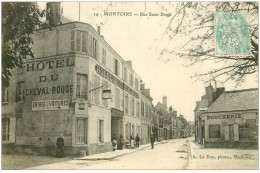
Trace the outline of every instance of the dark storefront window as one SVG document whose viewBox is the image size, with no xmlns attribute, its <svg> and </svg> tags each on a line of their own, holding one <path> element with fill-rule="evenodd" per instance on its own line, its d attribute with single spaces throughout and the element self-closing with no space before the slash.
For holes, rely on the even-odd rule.
<svg viewBox="0 0 260 173">
<path fill-rule="evenodd" d="M 220 125 L 209 125 L 209 138 L 220 138 Z"/>
</svg>

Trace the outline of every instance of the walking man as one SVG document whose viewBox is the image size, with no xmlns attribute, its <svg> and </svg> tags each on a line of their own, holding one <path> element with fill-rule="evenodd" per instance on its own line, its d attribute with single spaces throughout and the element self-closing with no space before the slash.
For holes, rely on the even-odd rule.
<svg viewBox="0 0 260 173">
<path fill-rule="evenodd" d="M 150 138 L 151 140 L 150 139 L 151 143 L 152 149 L 154 149 L 154 142 L 155 138 L 153 133 L 152 133 Z"/>
<path fill-rule="evenodd" d="M 139 137 L 137 133 L 135 140 L 137 149 L 138 148 L 139 148 L 140 137 Z"/>
</svg>

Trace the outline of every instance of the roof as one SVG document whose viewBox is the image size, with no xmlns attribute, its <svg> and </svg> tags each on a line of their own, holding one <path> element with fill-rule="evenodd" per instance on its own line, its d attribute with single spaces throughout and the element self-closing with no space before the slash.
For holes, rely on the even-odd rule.
<svg viewBox="0 0 260 173">
<path fill-rule="evenodd" d="M 162 103 L 158 102 L 156 106 L 155 106 L 157 110 L 161 110 L 160 109 L 164 110 L 168 113 L 170 113 L 169 109 L 164 105 Z"/>
<path fill-rule="evenodd" d="M 207 113 L 212 112 L 223 112 L 232 111 L 251 110 L 258 109 L 258 89 L 256 88 L 252 89 L 240 90 L 228 91 L 224 92 L 209 108 L 207 112 Z"/>
</svg>

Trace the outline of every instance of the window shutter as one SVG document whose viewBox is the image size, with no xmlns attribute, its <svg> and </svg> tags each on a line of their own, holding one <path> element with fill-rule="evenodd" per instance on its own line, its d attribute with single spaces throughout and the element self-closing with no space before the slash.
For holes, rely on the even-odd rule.
<svg viewBox="0 0 260 173">
<path fill-rule="evenodd" d="M 226 141 L 229 140 L 229 126 L 227 124 L 224 128 L 225 135 L 225 139 Z"/>
<path fill-rule="evenodd" d="M 16 143 L 15 142 L 15 138 L 16 126 L 16 118 L 10 118 L 10 134 L 9 138 L 10 142 Z"/>
<path fill-rule="evenodd" d="M 100 45 L 98 41 L 97 42 L 97 56 L 96 54 L 97 57 L 98 62 L 100 59 Z"/>
<path fill-rule="evenodd" d="M 93 55 L 93 38 L 91 34 L 89 34 L 89 50 L 90 48 L 89 53 L 92 57 Z"/>
<path fill-rule="evenodd" d="M 234 141 L 239 141 L 239 131 L 238 124 L 234 124 Z"/>
</svg>

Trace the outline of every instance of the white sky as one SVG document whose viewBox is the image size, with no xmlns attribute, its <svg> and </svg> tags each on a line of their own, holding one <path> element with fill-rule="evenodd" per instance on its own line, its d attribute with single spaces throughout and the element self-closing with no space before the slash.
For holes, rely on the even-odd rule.
<svg viewBox="0 0 260 173">
<path fill-rule="evenodd" d="M 168 99 L 168 106 L 172 105 L 175 110 L 176 108 L 178 115 L 181 113 L 189 120 L 194 120 L 194 115 L 193 111 L 195 107 L 195 102 L 200 100 L 201 96 L 204 95 L 204 87 L 209 84 L 205 84 L 201 81 L 196 82 L 190 78 L 194 73 L 199 71 L 204 68 L 210 68 L 209 64 L 200 64 L 187 68 L 183 67 L 184 60 L 173 55 L 169 56 L 170 61 L 166 63 L 159 59 L 160 52 L 168 42 L 164 39 L 160 39 L 167 26 L 171 18 L 163 16 L 155 17 L 142 17 L 138 16 L 126 17 L 110 17 L 94 16 L 94 12 L 101 14 L 108 6 L 109 2 L 81 2 L 81 22 L 85 22 L 90 24 L 96 29 L 97 25 L 101 25 L 101 34 L 104 35 L 106 41 L 126 60 L 132 60 L 133 69 L 139 74 L 145 83 L 146 88 L 151 88 L 151 95 L 154 99 L 153 104 L 156 105 L 158 101 L 162 102 L 162 96 L 166 95 Z M 117 12 L 128 12 L 139 13 L 145 10 L 145 2 L 113 2 L 113 6 L 108 8 L 110 11 Z M 78 20 L 79 14 L 79 2 L 62 2 L 63 14 L 74 20 Z M 255 78 L 253 78 L 248 80 L 236 89 L 253 88 L 259 87 Z M 146 2 L 146 12 L 161 12 L 159 5 L 154 2 L 150 3 Z M 226 90 L 231 90 L 235 89 L 233 84 L 225 84 Z M 41 9 L 45 8 L 45 3 L 40 1 L 39 6 Z M 175 45 L 181 42 L 181 38 L 174 40 Z M 172 16 L 175 12 L 171 12 Z"/>
</svg>

